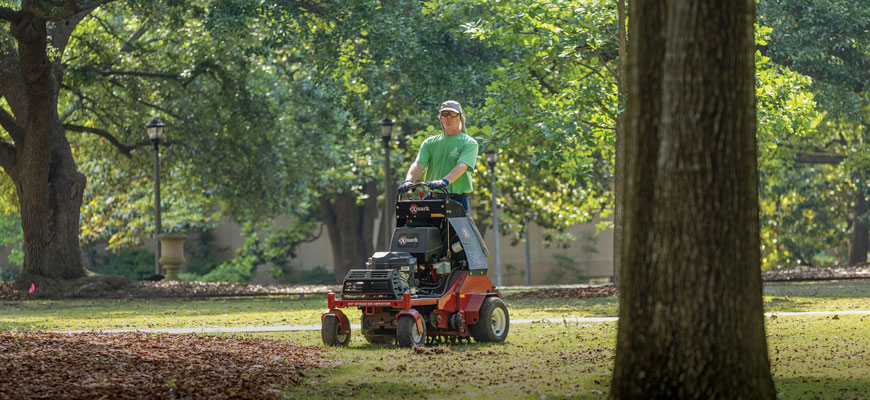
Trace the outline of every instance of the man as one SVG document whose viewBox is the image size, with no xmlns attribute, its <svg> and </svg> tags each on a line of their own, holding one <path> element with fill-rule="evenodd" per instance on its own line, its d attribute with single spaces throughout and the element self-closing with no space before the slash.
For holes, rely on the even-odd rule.
<svg viewBox="0 0 870 400">
<path fill-rule="evenodd" d="M 407 192 L 425 170 L 425 180 L 430 188 L 437 189 L 446 187 L 451 194 L 451 199 L 461 203 L 469 213 L 469 201 L 468 196 L 473 190 L 471 174 L 478 155 L 478 144 L 476 140 L 466 134 L 466 120 L 460 104 L 456 101 L 449 100 L 442 103 L 439 112 L 439 117 L 444 133 L 427 138 L 422 144 L 416 159 L 409 169 L 405 181 L 398 189 L 400 193 Z M 436 198 L 443 198 L 443 193 L 433 192 L 430 196 Z"/>
</svg>

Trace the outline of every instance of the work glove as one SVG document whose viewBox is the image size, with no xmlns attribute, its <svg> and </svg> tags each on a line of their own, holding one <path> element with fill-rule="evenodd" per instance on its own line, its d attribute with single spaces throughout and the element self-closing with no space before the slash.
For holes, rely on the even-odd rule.
<svg viewBox="0 0 870 400">
<path fill-rule="evenodd" d="M 432 181 L 427 183 L 427 186 L 432 189 L 441 189 L 446 187 L 449 185 L 449 181 L 446 179 L 442 179 L 440 180 Z"/>
<path fill-rule="evenodd" d="M 404 182 L 398 187 L 398 192 L 401 193 L 399 194 L 408 192 L 413 184 L 415 184 L 410 180 L 408 180 Z"/>
</svg>

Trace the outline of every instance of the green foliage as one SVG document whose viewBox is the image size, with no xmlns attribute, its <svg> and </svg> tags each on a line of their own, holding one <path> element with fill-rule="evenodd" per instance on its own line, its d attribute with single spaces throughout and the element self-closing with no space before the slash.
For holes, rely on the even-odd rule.
<svg viewBox="0 0 870 400">
<path fill-rule="evenodd" d="M 864 3 L 845 0 L 800 0 L 796 1 L 764 0 L 758 3 L 758 23 L 773 29 L 765 49 L 773 61 L 814 78 L 812 88 L 820 105 L 835 118 L 843 118 L 853 121 L 861 121 L 867 114 L 867 91 L 868 75 L 867 62 L 870 55 L 870 29 L 870 10 Z"/>
<path fill-rule="evenodd" d="M 184 266 L 185 273 L 179 275 L 182 280 L 193 281 L 200 280 L 200 277 L 208 274 L 217 268 L 222 263 L 211 256 L 213 252 L 224 250 L 216 248 L 213 244 L 213 234 L 208 231 L 203 231 L 193 240 L 189 240 L 185 242 L 185 252 L 191 257 Z"/>
<path fill-rule="evenodd" d="M 426 1 L 425 13 L 450 21 L 463 29 L 455 35 L 473 38 L 502 56 L 488 66 L 493 77 L 486 86 L 485 101 L 470 106 L 470 134 L 482 141 L 481 152 L 496 145 L 501 155 L 497 169 L 499 206 L 503 215 L 502 234 L 511 234 L 515 244 L 519 242 L 529 220 L 547 229 L 544 241 L 565 243 L 572 238 L 564 232 L 568 226 L 588 221 L 612 206 L 613 145 L 617 110 L 617 36 L 615 3 L 608 1 L 572 1 L 543 3 L 535 0 L 486 2 L 465 0 Z M 478 166 L 476 191 L 481 199 L 491 198 L 489 169 L 482 161 Z M 475 207 L 478 215 L 491 216 L 490 202 L 479 201 Z"/>
<path fill-rule="evenodd" d="M 322 266 L 315 266 L 314 268 L 301 270 L 290 279 L 287 280 L 286 283 L 306 285 L 330 285 L 335 284 L 334 272 Z"/>
<path fill-rule="evenodd" d="M 866 134 L 870 103 L 868 64 L 870 57 L 869 41 L 870 11 L 862 4 L 842 0 L 798 1 L 763 0 L 759 2 L 757 10 L 759 52 L 756 57 L 759 107 L 759 145 L 761 181 L 761 209 L 764 267 L 801 264 L 840 264 L 848 262 L 849 232 L 854 221 L 867 216 L 851 216 L 850 204 L 866 187 L 870 161 L 866 154 Z M 797 165 L 800 155 L 818 155 L 827 157 L 827 161 Z"/>
<path fill-rule="evenodd" d="M 101 274 L 121 275 L 135 281 L 142 280 L 151 276 L 154 272 L 154 253 L 147 249 L 141 248 L 137 249 L 127 250 L 120 253 L 107 252 L 103 254 L 99 254 L 95 252 L 90 256 L 92 264 L 87 268 L 93 272 Z"/>
<path fill-rule="evenodd" d="M 581 267 L 577 260 L 572 257 L 560 254 L 554 254 L 554 258 L 557 262 L 555 267 L 551 269 L 544 281 L 545 284 L 567 284 L 588 282 L 589 278 L 586 268 Z"/>
<path fill-rule="evenodd" d="M 273 277 L 279 278 L 292 272 L 290 262 L 296 255 L 296 250 L 299 244 L 308 239 L 314 224 L 301 221 L 288 228 L 282 229 L 277 229 L 266 226 L 259 226 L 249 222 L 242 226 L 242 234 L 247 237 L 243 245 L 238 249 L 236 257 L 220 265 L 201 276 L 198 280 L 218 282 L 249 282 L 260 265 L 272 265 L 271 273 Z M 186 275 L 186 279 L 193 280 L 198 278 L 192 275 Z M 319 278 L 317 272 L 306 278 Z"/>
<path fill-rule="evenodd" d="M 6 214 L 0 213 L 0 249 L 9 249 L 9 254 L 6 260 L 0 260 L 0 281 L 9 280 L 13 279 L 21 270 L 23 262 L 22 239 L 22 233 L 20 225 L 20 216 L 16 213 Z"/>
<path fill-rule="evenodd" d="M 833 265 L 848 259 L 848 232 L 844 207 L 852 193 L 843 177 L 843 170 L 837 167 L 793 165 L 786 169 L 761 172 L 762 261 L 764 269 L 782 265 Z"/>
</svg>

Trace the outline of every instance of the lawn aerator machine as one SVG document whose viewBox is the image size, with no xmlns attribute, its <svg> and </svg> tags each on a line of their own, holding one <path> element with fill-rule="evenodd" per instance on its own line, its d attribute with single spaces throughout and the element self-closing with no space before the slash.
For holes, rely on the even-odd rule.
<svg viewBox="0 0 870 400">
<path fill-rule="evenodd" d="M 396 202 L 396 227 L 393 232 L 389 252 L 375 252 L 367 262 L 365 269 L 352 269 L 345 275 L 340 299 L 333 293 L 328 294 L 328 311 L 322 314 L 321 340 L 327 345 L 348 345 L 351 337 L 351 324 L 341 309 L 355 307 L 362 311 L 360 324 L 362 336 L 370 343 L 385 344 L 396 342 L 403 347 L 474 339 L 479 342 L 502 342 L 509 332 L 509 316 L 507 308 L 488 276 L 488 251 L 475 224 L 460 203 L 450 200 L 449 192 L 442 188 L 443 199 L 416 199 L 404 199 L 399 195 Z M 411 192 L 427 184 L 421 183 L 413 186 Z"/>
</svg>

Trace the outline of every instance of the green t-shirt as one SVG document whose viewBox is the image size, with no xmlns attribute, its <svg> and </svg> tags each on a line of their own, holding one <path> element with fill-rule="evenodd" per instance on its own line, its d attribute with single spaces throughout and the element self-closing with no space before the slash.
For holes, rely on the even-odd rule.
<svg viewBox="0 0 870 400">
<path fill-rule="evenodd" d="M 447 187 L 451 194 L 462 194 L 471 193 L 473 189 L 472 180 L 472 174 L 478 155 L 478 144 L 476 140 L 464 133 L 448 136 L 442 133 L 428 138 L 422 144 L 417 157 L 415 161 L 425 166 L 425 181 L 439 180 L 444 178 L 461 162 L 468 165 L 468 169 Z"/>
</svg>

